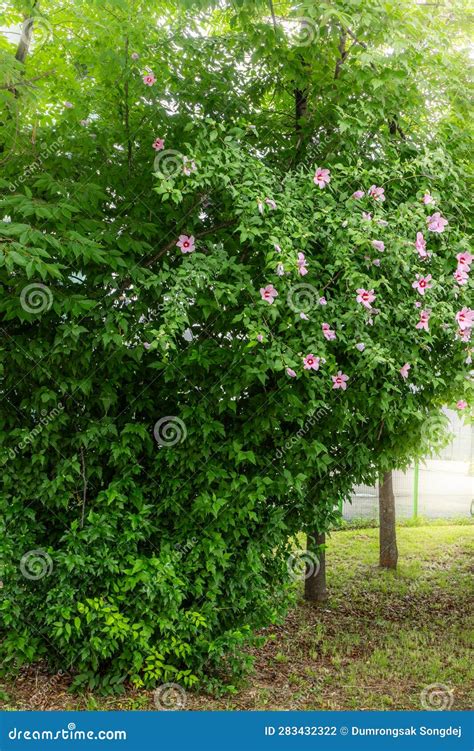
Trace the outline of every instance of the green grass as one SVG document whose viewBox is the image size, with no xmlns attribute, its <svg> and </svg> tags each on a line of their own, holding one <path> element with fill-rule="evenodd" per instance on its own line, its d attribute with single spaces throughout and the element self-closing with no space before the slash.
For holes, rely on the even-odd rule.
<svg viewBox="0 0 474 751">
<path fill-rule="evenodd" d="M 188 709 L 423 709 L 420 696 L 423 689 L 432 684 L 443 684 L 453 698 L 452 709 L 469 709 L 473 702 L 473 682 L 472 651 L 474 632 L 472 574 L 473 570 L 474 526 L 449 523 L 431 523 L 424 526 L 405 525 L 398 528 L 399 566 L 395 573 L 378 568 L 378 530 L 373 528 L 344 529 L 333 533 L 328 540 L 327 553 L 328 602 L 321 606 L 311 606 L 301 600 L 299 585 L 294 607 L 283 624 L 267 630 L 268 640 L 264 646 L 253 651 L 256 669 L 235 695 L 217 698 L 198 693 L 188 693 Z M 80 696 L 68 694 L 68 680 L 53 682 L 33 667 L 10 685 L 0 686 L 0 704 L 7 708 L 132 709 L 154 709 L 151 691 L 130 691 L 120 697 L 106 699 L 90 693 Z M 29 698 L 34 691 L 37 696 L 39 681 L 42 706 L 31 706 Z"/>
</svg>

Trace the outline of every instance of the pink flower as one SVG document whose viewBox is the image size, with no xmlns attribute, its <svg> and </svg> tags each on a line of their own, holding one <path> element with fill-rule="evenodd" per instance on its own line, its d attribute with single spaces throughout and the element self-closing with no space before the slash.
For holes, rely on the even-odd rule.
<svg viewBox="0 0 474 751">
<path fill-rule="evenodd" d="M 274 244 L 274 247 L 275 251 L 280 253 L 281 252 L 281 248 L 278 244 Z"/>
<path fill-rule="evenodd" d="M 379 226 L 383 226 L 384 227 L 389 225 L 388 221 L 380 219 L 376 221 Z"/>
<path fill-rule="evenodd" d="M 303 312 L 300 312 L 300 319 L 305 320 L 305 321 L 309 320 L 308 316 Z"/>
<path fill-rule="evenodd" d="M 330 181 L 330 172 L 328 169 L 320 168 L 316 168 L 316 171 L 313 180 L 316 185 L 322 190 Z"/>
<path fill-rule="evenodd" d="M 365 221 L 371 221 L 372 219 L 372 214 L 369 212 L 362 212 L 362 216 Z"/>
<path fill-rule="evenodd" d="M 365 196 L 365 192 L 361 190 L 357 190 L 352 194 L 352 198 L 356 200 L 360 200 L 361 199 Z"/>
<path fill-rule="evenodd" d="M 465 410 L 468 405 L 466 401 L 461 399 L 457 401 L 456 406 L 458 410 Z"/>
<path fill-rule="evenodd" d="M 193 171 L 194 173 L 197 169 L 195 161 L 192 159 L 190 160 L 186 158 L 184 158 L 183 165 L 183 172 L 186 176 L 190 176 Z"/>
<path fill-rule="evenodd" d="M 194 243 L 195 245 L 195 240 L 194 236 L 180 235 L 176 246 L 180 248 L 182 253 L 190 253 L 195 250 Z"/>
<path fill-rule="evenodd" d="M 335 376 L 331 376 L 333 383 L 333 389 L 337 389 L 342 388 L 340 389 L 346 390 L 347 386 L 347 382 L 349 378 L 347 375 L 343 374 L 341 370 Z"/>
<path fill-rule="evenodd" d="M 423 309 L 421 312 L 420 310 L 420 319 L 416 326 L 417 329 L 423 329 L 427 331 L 429 331 L 428 325 L 431 312 Z"/>
<path fill-rule="evenodd" d="M 265 288 L 260 288 L 260 292 L 262 299 L 266 301 L 270 304 L 273 304 L 274 300 L 278 295 L 278 293 L 272 284 L 268 284 Z"/>
<path fill-rule="evenodd" d="M 273 199 L 267 198 L 265 198 L 265 202 L 269 207 L 269 208 L 274 210 L 275 209 L 277 208 L 277 204 L 276 203 Z"/>
<path fill-rule="evenodd" d="M 143 75 L 142 79 L 144 84 L 150 87 L 155 84 L 156 80 L 156 78 L 153 73 L 148 73 L 144 75 Z"/>
<path fill-rule="evenodd" d="M 373 289 L 369 291 L 360 287 L 357 291 L 357 296 L 356 301 L 361 304 L 368 309 L 371 309 L 371 303 L 375 300 L 376 296 Z"/>
<path fill-rule="evenodd" d="M 378 267 L 379 267 L 381 262 L 380 259 L 374 259 L 373 261 L 373 265 L 377 266 Z"/>
<path fill-rule="evenodd" d="M 143 346 L 146 350 L 150 349 L 151 345 L 149 342 L 143 342 Z"/>
<path fill-rule="evenodd" d="M 462 269 L 466 272 L 469 272 L 470 266 L 474 259 L 474 255 L 466 251 L 467 252 L 460 253 L 455 256 L 458 262 L 458 269 Z"/>
<path fill-rule="evenodd" d="M 459 267 L 456 270 L 453 275 L 457 283 L 461 286 L 467 284 L 469 278 L 468 273 L 468 272 Z"/>
<path fill-rule="evenodd" d="M 304 365 L 304 369 L 309 370 L 313 369 L 318 371 L 320 363 L 320 358 L 316 357 L 312 354 L 307 354 L 303 359 Z"/>
<path fill-rule="evenodd" d="M 303 276 L 307 274 L 308 273 L 307 266 L 307 262 L 303 253 L 299 251 L 298 256 L 297 263 L 299 274 Z"/>
<path fill-rule="evenodd" d="M 427 275 L 426 277 L 422 277 L 420 274 L 416 274 L 416 281 L 412 282 L 412 287 L 417 290 L 419 294 L 424 295 L 426 290 L 431 288 L 432 284 L 431 283 L 432 275 Z"/>
<path fill-rule="evenodd" d="M 263 214 L 264 210 L 264 205 L 262 201 L 258 200 L 257 202 L 258 210 L 260 214 Z"/>
<path fill-rule="evenodd" d="M 318 303 L 323 306 L 327 305 L 327 301 L 325 297 L 323 296 L 319 298 Z"/>
<path fill-rule="evenodd" d="M 322 331 L 325 338 L 329 341 L 334 340 L 336 337 L 336 333 L 331 329 L 329 324 L 327 323 L 323 323 L 322 326 Z"/>
<path fill-rule="evenodd" d="M 422 305 L 423 304 L 419 301 L 415 301 L 414 305 L 416 308 L 420 308 Z"/>
<path fill-rule="evenodd" d="M 262 334 L 258 334 L 257 337 L 258 342 L 262 343 L 263 341 L 263 336 Z"/>
<path fill-rule="evenodd" d="M 69 101 L 65 101 L 64 103 L 64 107 L 68 109 L 70 109 L 74 107 L 74 105 L 70 102 Z"/>
<path fill-rule="evenodd" d="M 456 334 L 456 337 L 460 339 L 463 342 L 469 342 L 471 337 L 471 330 L 470 328 L 467 328 L 463 329 L 459 329 Z"/>
<path fill-rule="evenodd" d="M 382 201 L 381 202 L 385 201 L 384 188 L 380 187 L 375 186 L 377 185 L 373 185 L 369 188 L 368 195 L 371 196 L 374 200 L 378 201 Z"/>
<path fill-rule="evenodd" d="M 434 198 L 432 197 L 428 191 L 423 195 L 423 196 L 421 200 L 426 205 L 434 204 L 435 202 Z"/>
<path fill-rule="evenodd" d="M 405 363 L 399 371 L 402 378 L 407 379 L 409 374 L 409 371 L 411 367 L 410 363 Z"/>
<path fill-rule="evenodd" d="M 383 241 L 377 240 L 373 240 L 372 243 L 373 247 L 380 252 L 383 252 L 385 249 L 385 245 Z"/>
<path fill-rule="evenodd" d="M 415 246 L 415 248 L 420 256 L 420 257 L 424 258 L 428 256 L 428 252 L 426 250 L 426 242 L 422 233 L 417 231 Z"/>
<path fill-rule="evenodd" d="M 427 220 L 428 228 L 429 230 L 438 233 L 442 233 L 449 221 L 442 217 L 439 212 L 435 212 L 432 216 L 427 217 L 426 222 Z"/>
<path fill-rule="evenodd" d="M 292 378 L 296 377 L 296 375 L 297 375 L 295 371 L 289 367 L 287 367 L 286 370 L 287 375 Z"/>
<path fill-rule="evenodd" d="M 139 55 L 137 52 L 134 52 L 131 54 L 131 58 L 134 60 L 138 60 L 140 56 Z"/>
<path fill-rule="evenodd" d="M 459 326 L 460 330 L 470 329 L 473 325 L 474 321 L 474 310 L 470 309 L 464 306 L 461 310 L 456 313 L 455 319 Z"/>
<path fill-rule="evenodd" d="M 87 127 L 90 123 L 91 122 L 87 119 L 81 119 L 80 121 L 80 125 L 83 127 Z"/>
<path fill-rule="evenodd" d="M 355 345 L 359 352 L 363 352 L 364 351 L 366 346 L 363 342 L 360 342 Z"/>
<path fill-rule="evenodd" d="M 156 149 L 154 150 L 159 151 L 163 149 L 164 147 L 164 139 L 158 138 L 156 138 L 152 145 L 153 149 Z"/>
<path fill-rule="evenodd" d="M 279 276 L 283 276 L 285 272 L 284 271 L 284 267 L 282 263 L 278 263 L 276 269 L 276 274 Z"/>
</svg>

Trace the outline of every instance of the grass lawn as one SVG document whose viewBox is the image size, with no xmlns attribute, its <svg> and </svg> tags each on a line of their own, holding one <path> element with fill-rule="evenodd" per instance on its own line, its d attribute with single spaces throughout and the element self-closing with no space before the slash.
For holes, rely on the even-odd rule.
<svg viewBox="0 0 474 751">
<path fill-rule="evenodd" d="M 474 703 L 474 676 L 472 652 L 474 630 L 473 601 L 473 575 L 474 525 L 434 524 L 424 526 L 403 526 L 398 528 L 399 568 L 396 574 L 378 569 L 378 529 L 359 529 L 334 532 L 329 540 L 327 554 L 329 601 L 322 606 L 312 607 L 299 600 L 282 625 L 268 629 L 268 641 L 255 652 L 255 671 L 237 693 L 219 698 L 188 692 L 186 709 L 282 709 L 382 709 L 423 709 L 419 695 L 425 687 L 436 683 L 445 685 L 452 693 L 454 710 L 470 709 Z M 119 697 L 105 698 L 92 695 L 73 696 L 68 693 L 68 679 L 48 677 L 40 667 L 24 670 L 14 683 L 0 685 L 0 706 L 11 709 L 154 709 L 153 691 L 131 691 Z"/>
</svg>

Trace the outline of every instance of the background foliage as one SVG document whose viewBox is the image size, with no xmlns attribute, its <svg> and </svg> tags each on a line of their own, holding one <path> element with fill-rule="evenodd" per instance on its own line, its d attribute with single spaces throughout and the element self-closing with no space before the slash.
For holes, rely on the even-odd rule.
<svg viewBox="0 0 474 751">
<path fill-rule="evenodd" d="M 272 4 L 255 2 L 142 4 L 134 2 L 8 3 L 2 23 L 10 29 L 33 17 L 33 35 L 24 63 L 14 59 L 18 40 L 9 33 L 1 38 L 1 329 L 2 569 L 2 652 L 11 667 L 40 658 L 76 673 L 76 685 L 117 689 L 124 682 L 221 680 L 241 664 L 239 646 L 283 611 L 287 592 L 289 539 L 297 531 L 330 527 L 338 501 L 357 482 L 370 482 L 380 470 L 402 465 L 438 436 L 438 406 L 467 397 L 469 344 L 459 340 L 454 314 L 469 302 L 469 285 L 455 284 L 456 254 L 468 250 L 468 157 L 465 6 L 375 2 Z M 355 301 L 357 288 L 375 289 L 377 313 L 369 313 Z M 450 222 L 442 234 L 426 232 L 426 217 L 437 210 Z M 433 274 L 434 285 L 423 299 L 411 287 L 416 274 Z M 350 197 L 374 184 L 385 188 L 386 202 Z M 431 310 L 429 331 L 417 330 L 417 299 Z M 417 231 L 424 232 L 431 258 L 423 261 L 413 249 Z M 331 184 L 320 190 L 312 181 L 317 166 L 331 169 Z M 196 237 L 196 251 L 183 255 L 176 246 L 180 234 Z M 324 359 L 318 372 L 304 371 L 302 358 L 310 352 Z M 334 390 L 331 376 L 341 371 L 349 376 L 347 391 Z M 279 295 L 270 306 L 258 291 L 272 283 Z M 298 275 L 297 252 L 305 253 L 309 274 Z M 328 321 L 337 337 L 327 342 L 320 327 Z M 164 417 L 166 430 L 157 441 L 153 427 Z M 411 377 L 405 382 L 398 371 L 409 361 Z M 427 190 L 437 201 L 434 207 L 420 200 Z M 386 251 L 376 254 L 371 241 L 384 241 Z M 147 87 L 142 76 L 153 73 L 157 81 Z M 165 139 L 162 151 L 152 150 L 156 138 Z"/>
</svg>

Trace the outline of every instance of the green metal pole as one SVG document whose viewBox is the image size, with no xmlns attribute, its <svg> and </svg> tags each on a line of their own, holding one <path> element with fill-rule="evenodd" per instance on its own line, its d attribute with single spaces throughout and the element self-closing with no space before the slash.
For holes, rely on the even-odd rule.
<svg viewBox="0 0 474 751">
<path fill-rule="evenodd" d="M 418 516 L 418 511 L 419 489 L 419 461 L 416 459 L 414 467 L 414 476 L 413 499 L 413 517 L 415 520 Z"/>
</svg>

